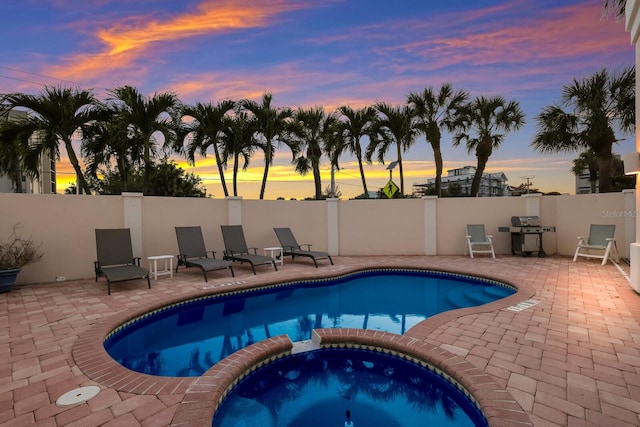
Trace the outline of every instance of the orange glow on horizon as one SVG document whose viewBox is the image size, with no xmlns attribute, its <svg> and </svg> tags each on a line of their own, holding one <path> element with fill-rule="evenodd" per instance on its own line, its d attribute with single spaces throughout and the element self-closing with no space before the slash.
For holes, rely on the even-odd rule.
<svg viewBox="0 0 640 427">
<path fill-rule="evenodd" d="M 542 174 L 533 180 L 535 187 L 545 191 L 558 191 L 562 193 L 574 193 L 572 180 L 566 180 L 570 175 L 571 159 L 559 159 L 523 158 L 525 159 L 491 160 L 485 172 L 492 173 L 502 172 L 506 174 L 510 185 L 519 186 L 521 175 Z M 296 173 L 292 165 L 273 165 L 270 169 L 265 198 L 271 200 L 280 197 L 287 199 L 303 199 L 314 195 L 313 175 L 310 173 L 304 176 Z M 223 194 L 217 169 L 214 158 L 198 159 L 195 167 L 189 166 L 184 159 L 174 159 L 177 165 L 188 173 L 193 173 L 201 178 L 208 194 L 220 199 Z M 362 184 L 357 162 L 351 161 L 341 163 L 341 169 L 335 171 L 335 179 L 344 200 L 362 194 Z M 260 163 L 238 173 L 238 181 L 239 195 L 247 199 L 258 199 L 264 169 Z M 404 171 L 405 190 L 410 194 L 413 183 L 424 183 L 429 178 L 435 177 L 435 167 L 432 161 L 420 161 L 404 160 Z M 389 178 L 389 172 L 384 165 L 375 163 L 371 165 L 365 165 L 365 177 L 369 191 L 377 191 L 385 185 Z M 75 173 L 69 162 L 57 162 L 57 192 L 62 195 L 67 187 L 76 183 Z M 447 170 L 468 166 L 475 166 L 475 162 L 470 159 L 459 161 L 444 161 L 443 176 L 447 176 Z M 323 191 L 329 186 L 331 174 L 329 164 L 324 164 L 321 170 L 322 187 Z M 233 183 L 231 163 L 225 171 L 225 178 L 230 195 Z M 399 185 L 401 181 L 397 167 L 393 172 L 393 181 Z M 567 171 L 559 175 L 556 170 L 558 166 Z"/>
</svg>

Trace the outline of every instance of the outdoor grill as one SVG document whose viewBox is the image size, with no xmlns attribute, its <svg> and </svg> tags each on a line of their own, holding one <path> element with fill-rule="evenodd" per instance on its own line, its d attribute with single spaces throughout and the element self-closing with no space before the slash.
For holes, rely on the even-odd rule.
<svg viewBox="0 0 640 427">
<path fill-rule="evenodd" d="M 541 225 L 541 221 L 539 216 L 511 216 L 511 227 L 499 227 L 499 232 L 510 232 L 511 236 L 512 255 L 520 254 L 523 256 L 529 256 L 537 252 L 539 258 L 547 256 L 543 249 L 542 240 L 542 236 L 544 232 L 555 232 L 555 227 L 551 226 L 545 226 Z"/>
</svg>

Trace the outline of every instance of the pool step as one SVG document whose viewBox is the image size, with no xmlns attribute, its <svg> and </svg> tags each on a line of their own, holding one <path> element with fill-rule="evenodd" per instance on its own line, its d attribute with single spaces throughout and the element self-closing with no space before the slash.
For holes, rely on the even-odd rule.
<svg viewBox="0 0 640 427">
<path fill-rule="evenodd" d="M 469 298 L 473 302 L 482 304 L 494 301 L 496 298 L 488 293 L 487 290 L 488 287 L 480 286 L 474 286 L 467 289 L 466 294 Z"/>
<path fill-rule="evenodd" d="M 449 301 L 454 307 L 459 308 L 474 306 L 484 304 L 493 301 L 509 294 L 510 293 L 502 294 L 495 290 L 496 286 L 468 286 L 466 287 L 461 287 L 451 290 L 447 295 Z"/>
<path fill-rule="evenodd" d="M 511 289 L 505 286 L 489 286 L 485 287 L 485 292 L 490 295 L 498 299 L 506 297 L 512 295 L 514 291 Z"/>
</svg>

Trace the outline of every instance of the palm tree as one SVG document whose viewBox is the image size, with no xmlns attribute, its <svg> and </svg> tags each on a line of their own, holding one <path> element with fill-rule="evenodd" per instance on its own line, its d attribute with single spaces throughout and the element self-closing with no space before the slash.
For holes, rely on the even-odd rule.
<svg viewBox="0 0 640 427">
<path fill-rule="evenodd" d="M 289 108 L 274 108 L 271 106 L 272 96 L 269 92 L 263 95 L 261 104 L 248 100 L 243 101 L 243 106 L 254 115 L 258 126 L 258 132 L 262 137 L 262 145 L 264 149 L 265 165 L 259 198 L 263 200 L 268 176 L 269 168 L 273 163 L 276 146 L 283 142 L 292 150 L 293 158 L 296 156 L 295 146 L 291 145 L 289 140 L 285 135 L 287 131 L 288 121 L 293 115 L 293 111 Z"/>
<path fill-rule="evenodd" d="M 207 148 L 212 147 L 222 186 L 225 198 L 229 196 L 224 173 L 224 168 L 219 143 L 225 121 L 224 119 L 229 112 L 233 111 L 236 104 L 233 100 L 224 100 L 215 105 L 198 103 L 194 106 L 185 106 L 183 110 L 183 116 L 189 116 L 194 118 L 195 120 L 187 126 L 186 130 L 191 136 L 191 141 L 187 150 L 187 158 L 191 164 L 195 164 L 195 154 L 198 150 L 201 156 L 206 157 Z"/>
<path fill-rule="evenodd" d="M 296 134 L 300 141 L 299 153 L 295 161 L 296 167 L 296 171 L 304 175 L 311 170 L 314 178 L 315 200 L 324 199 L 322 189 L 320 167 L 321 158 L 324 152 L 324 146 L 333 146 L 333 140 L 335 133 L 336 118 L 334 114 L 327 114 L 321 106 L 307 109 L 302 108 L 298 109 L 295 115 L 296 123 Z"/>
<path fill-rule="evenodd" d="M 613 130 L 616 126 L 625 134 L 635 131 L 635 67 L 628 67 L 619 74 L 609 75 L 606 68 L 582 80 L 574 79 L 572 83 L 562 88 L 562 106 L 554 105 L 548 106 L 537 116 L 538 130 L 531 145 L 537 150 L 544 153 L 557 152 L 570 152 L 590 150 L 597 156 L 598 162 L 600 192 L 612 192 L 612 148 L 617 139 Z M 566 107 L 568 111 L 561 108 Z"/>
<path fill-rule="evenodd" d="M 503 141 L 505 135 L 497 132 L 507 132 L 520 129 L 524 124 L 524 115 L 517 101 L 513 100 L 508 102 L 502 96 L 488 97 L 481 96 L 476 98 L 463 108 L 456 126 L 460 130 L 454 137 L 453 145 L 457 146 L 465 140 L 467 153 L 474 151 L 477 159 L 477 166 L 471 187 L 470 194 L 473 198 L 478 194 L 482 177 L 488 160 L 494 149 L 498 148 Z"/>
<path fill-rule="evenodd" d="M 28 142 L 29 135 L 24 133 L 22 128 L 11 122 L 11 118 L 7 117 L 6 121 L 0 119 L 0 175 L 4 174 L 9 177 L 12 187 L 15 193 L 22 193 L 23 189 L 22 182 L 22 171 L 32 176 L 37 175 L 38 170 L 36 169 L 35 173 L 27 170 L 24 166 L 24 158 L 29 149 Z"/>
<path fill-rule="evenodd" d="M 375 104 L 375 109 L 380 113 L 377 120 L 374 121 L 370 132 L 372 140 L 367 149 L 366 157 L 369 162 L 377 149 L 377 158 L 380 163 L 384 163 L 384 156 L 393 144 L 396 148 L 396 157 L 398 164 L 400 179 L 400 193 L 404 196 L 404 179 L 402 153 L 408 150 L 415 141 L 418 134 L 418 130 L 412 116 L 412 111 L 409 106 L 398 106 L 394 107 L 382 102 Z"/>
<path fill-rule="evenodd" d="M 603 0 L 604 15 L 612 15 L 618 18 L 624 18 L 626 9 L 627 0 Z"/>
<path fill-rule="evenodd" d="M 422 134 L 424 134 L 427 141 L 431 146 L 433 150 L 436 169 L 435 189 L 437 197 L 441 197 L 441 179 L 443 171 L 443 162 L 441 148 L 441 142 L 442 130 L 454 131 L 454 124 L 457 118 L 456 117 L 462 106 L 468 100 L 468 93 L 461 90 L 454 92 L 451 83 L 447 83 L 441 86 L 437 94 L 432 87 L 425 88 L 422 93 L 410 93 L 407 98 L 407 102 L 411 107 L 413 111 L 412 113 L 417 121 L 416 126 Z"/>
<path fill-rule="evenodd" d="M 128 186 L 132 169 L 136 166 L 140 166 L 142 161 L 142 148 L 131 143 L 127 128 L 118 125 L 118 110 L 109 105 L 104 107 L 105 116 L 102 120 L 96 121 L 85 128 L 83 135 L 82 155 L 87 162 L 87 174 L 95 180 L 98 173 L 104 166 L 108 172 L 114 162 L 120 181 L 120 188 L 124 191 L 129 191 Z"/>
<path fill-rule="evenodd" d="M 181 104 L 176 95 L 172 93 L 160 93 L 147 98 L 143 97 L 136 88 L 129 86 L 114 88 L 110 93 L 113 97 L 111 100 L 118 111 L 116 119 L 117 124 L 127 135 L 130 142 L 135 145 L 142 148 L 142 156 L 144 167 L 143 193 L 147 194 L 149 190 L 149 185 L 154 159 L 159 155 L 157 145 L 159 136 L 163 136 L 165 149 L 173 148 L 177 140 Z"/>
<path fill-rule="evenodd" d="M 596 193 L 596 183 L 598 179 L 598 168 L 597 157 L 593 151 L 588 150 L 580 153 L 579 157 L 573 160 L 573 165 L 570 171 L 577 177 L 583 173 L 584 169 L 588 169 L 589 173 L 589 178 L 591 190 L 591 193 Z"/>
<path fill-rule="evenodd" d="M 337 110 L 340 116 L 338 120 L 337 128 L 338 132 L 338 141 L 336 146 L 329 150 L 332 152 L 332 163 L 339 168 L 338 162 L 338 158 L 344 151 L 348 151 L 356 156 L 358 163 L 365 198 L 369 198 L 363 164 L 363 152 L 361 144 L 362 137 L 368 135 L 370 127 L 375 118 L 376 113 L 374 109 L 370 107 L 355 110 L 348 106 L 340 106 Z"/>
<path fill-rule="evenodd" d="M 60 160 L 60 143 L 64 144 L 71 164 L 75 172 L 79 189 L 85 193 L 90 195 L 90 189 L 85 179 L 72 143 L 74 135 L 78 131 L 82 130 L 83 126 L 99 118 L 100 114 L 94 95 L 90 91 L 75 89 L 46 86 L 38 96 L 19 93 L 5 94 L 0 100 L 2 111 L 7 113 L 15 109 L 27 109 L 27 116 L 14 122 L 11 127 L 15 131 L 20 131 L 23 137 L 34 137 L 29 151 L 24 158 L 24 163 L 28 170 L 37 175 L 37 166 L 44 152 L 49 152 L 51 159 Z M 0 135 L 0 140 L 6 139 Z"/>
<path fill-rule="evenodd" d="M 233 159 L 233 196 L 238 196 L 237 187 L 237 177 L 240 165 L 240 160 L 242 157 L 243 163 L 242 170 L 244 171 L 248 168 L 251 157 L 257 148 L 264 149 L 264 148 L 255 136 L 259 128 L 257 121 L 254 117 L 250 116 L 244 111 L 236 111 L 235 115 L 231 117 L 226 115 L 223 119 L 223 125 L 221 139 L 223 145 L 222 160 L 222 164 L 226 166 L 230 157 Z"/>
</svg>

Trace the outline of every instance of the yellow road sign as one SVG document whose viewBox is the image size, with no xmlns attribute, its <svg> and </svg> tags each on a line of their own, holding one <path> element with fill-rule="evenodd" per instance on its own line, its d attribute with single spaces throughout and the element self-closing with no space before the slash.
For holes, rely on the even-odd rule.
<svg viewBox="0 0 640 427">
<path fill-rule="evenodd" d="M 390 179 L 383 189 L 383 193 L 390 199 L 399 191 L 399 187 L 392 181 Z"/>
</svg>

